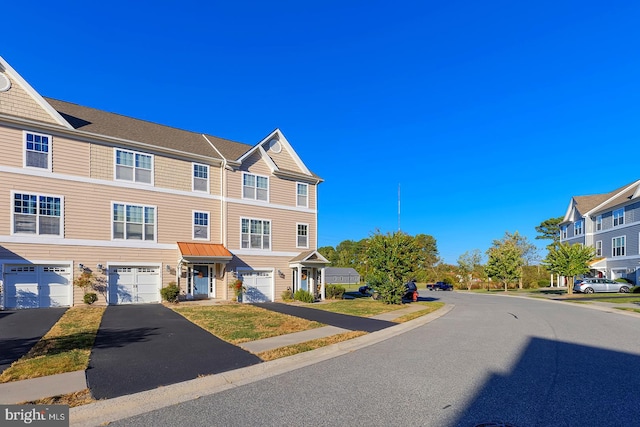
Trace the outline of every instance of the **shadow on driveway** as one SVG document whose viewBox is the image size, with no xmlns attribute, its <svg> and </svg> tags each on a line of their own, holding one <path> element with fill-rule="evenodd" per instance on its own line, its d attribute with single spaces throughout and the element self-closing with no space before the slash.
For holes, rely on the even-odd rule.
<svg viewBox="0 0 640 427">
<path fill-rule="evenodd" d="M 159 304 L 143 305 L 109 306 L 106 310 L 101 323 L 91 355 L 87 376 L 87 382 L 95 399 L 113 398 L 193 379 L 203 375 L 210 375 L 256 364 L 262 362 L 257 356 L 222 340 L 187 320 L 176 312 Z"/>
<path fill-rule="evenodd" d="M 0 372 L 5 370 L 14 362 L 19 359 L 29 351 L 51 328 L 61 317 L 68 308 L 39 308 L 37 309 L 28 309 L 4 311 L 0 312 Z"/>
</svg>

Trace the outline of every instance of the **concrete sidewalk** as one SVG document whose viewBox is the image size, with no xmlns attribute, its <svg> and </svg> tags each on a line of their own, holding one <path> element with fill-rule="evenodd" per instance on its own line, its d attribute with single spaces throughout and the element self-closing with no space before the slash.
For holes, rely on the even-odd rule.
<svg viewBox="0 0 640 427">
<path fill-rule="evenodd" d="M 12 404 L 36 400 L 44 398 L 78 392 L 88 388 L 85 370 L 61 374 L 0 384 L 0 404 Z M 257 353 L 278 348 L 297 344 L 315 339 L 327 337 L 349 331 L 350 330 L 332 326 L 326 326 L 310 330 L 244 343 L 240 347 L 253 353 Z M 403 308 L 368 318 L 377 320 L 390 321 L 413 312 L 425 309 L 425 307 L 417 304 L 410 304 Z"/>
</svg>

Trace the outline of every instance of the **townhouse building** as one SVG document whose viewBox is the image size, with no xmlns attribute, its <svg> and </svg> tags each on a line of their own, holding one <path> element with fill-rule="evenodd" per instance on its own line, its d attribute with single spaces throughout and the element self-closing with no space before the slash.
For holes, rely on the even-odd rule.
<svg viewBox="0 0 640 427">
<path fill-rule="evenodd" d="M 579 244 L 590 246 L 595 249 L 595 258 L 591 265 L 591 274 L 595 277 L 605 277 L 610 279 L 625 278 L 637 285 L 640 278 L 640 179 L 608 193 L 593 195 L 572 197 L 562 223 L 559 224 L 560 230 L 560 241 L 564 243 Z"/>
<path fill-rule="evenodd" d="M 310 171 L 278 128 L 253 146 L 198 132 L 191 132 L 41 96 L 0 56 L 0 279 L 2 308 L 33 308 L 82 304 L 84 292 L 72 283 L 82 273 L 91 273 L 95 281 L 100 304 L 160 303 L 160 289 L 175 281 L 183 299 L 231 299 L 230 284 L 241 278 L 245 287 L 244 302 L 275 301 L 286 290 L 304 289 L 324 298 L 324 267 L 329 263 L 317 251 L 317 191 L 322 179 Z"/>
</svg>

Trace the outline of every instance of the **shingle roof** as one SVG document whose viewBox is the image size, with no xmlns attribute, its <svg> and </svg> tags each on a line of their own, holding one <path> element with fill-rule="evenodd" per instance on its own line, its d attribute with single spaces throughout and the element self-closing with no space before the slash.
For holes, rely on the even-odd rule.
<svg viewBox="0 0 640 427">
<path fill-rule="evenodd" d="M 598 207 L 598 211 L 601 211 L 609 209 L 614 206 L 622 204 L 630 199 L 636 191 L 640 181 L 638 181 L 628 184 L 608 193 L 585 196 L 573 196 L 577 210 L 583 215 Z M 601 205 L 606 202 L 606 204 Z"/>
<path fill-rule="evenodd" d="M 179 129 L 125 116 L 50 98 L 44 99 L 61 114 L 75 129 L 95 134 L 147 144 L 156 147 L 220 159 L 220 154 L 228 160 L 236 160 L 253 146 L 208 135 L 204 138 L 203 134 Z M 207 139 L 215 146 L 220 153 L 211 147 Z"/>
</svg>

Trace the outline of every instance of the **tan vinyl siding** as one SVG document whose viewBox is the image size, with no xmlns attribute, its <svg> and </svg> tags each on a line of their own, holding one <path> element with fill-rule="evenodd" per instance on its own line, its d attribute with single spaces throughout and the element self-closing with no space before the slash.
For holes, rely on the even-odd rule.
<svg viewBox="0 0 640 427">
<path fill-rule="evenodd" d="M 18 167 L 23 167 L 24 162 L 23 157 L 24 157 L 23 150 L 23 134 L 22 130 L 8 127 L 0 126 L 0 147 L 3 166 Z"/>
<path fill-rule="evenodd" d="M 113 180 L 114 176 L 114 149 L 115 148 L 96 144 L 91 144 L 91 178 L 105 180 Z"/>
<path fill-rule="evenodd" d="M 281 169 L 298 172 L 302 173 L 303 172 L 296 162 L 287 149 L 283 146 L 280 153 L 276 153 L 271 149 L 267 152 L 269 156 L 273 159 L 274 163 Z"/>
<path fill-rule="evenodd" d="M 154 158 L 154 184 L 158 187 L 175 189 L 190 192 L 192 191 L 192 163 L 155 155 Z"/>
<path fill-rule="evenodd" d="M 0 114 L 8 115 L 49 123 L 57 123 L 45 109 L 41 106 L 20 86 L 6 74 L 3 74 L 11 80 L 11 88 L 6 92 L 0 92 Z"/>
<path fill-rule="evenodd" d="M 90 148 L 89 144 L 82 142 L 74 141 L 63 137 L 53 136 L 51 145 L 52 165 L 52 172 L 60 174 L 81 176 L 88 177 L 90 174 L 90 166 L 87 161 L 90 157 Z"/>
</svg>

